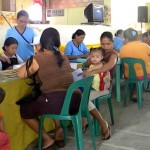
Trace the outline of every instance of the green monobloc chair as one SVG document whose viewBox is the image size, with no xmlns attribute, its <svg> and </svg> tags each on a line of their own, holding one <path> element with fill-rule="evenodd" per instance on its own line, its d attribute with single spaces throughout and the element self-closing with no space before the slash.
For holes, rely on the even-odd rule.
<svg viewBox="0 0 150 150">
<path fill-rule="evenodd" d="M 129 74 L 127 78 L 125 78 L 125 83 L 124 100 L 124 106 L 126 106 L 126 102 L 128 94 L 128 90 L 130 90 L 130 99 L 132 98 L 133 90 L 134 86 L 136 86 L 137 92 L 137 98 L 138 104 L 138 108 L 141 108 L 142 106 L 142 95 L 144 87 L 144 84 L 148 83 L 149 79 L 148 79 L 145 65 L 144 61 L 140 59 L 134 58 L 121 58 L 121 62 L 124 68 L 125 63 L 126 64 L 127 64 L 129 69 L 127 70 L 129 70 Z M 134 67 L 135 64 L 140 64 L 143 70 L 143 74 L 144 74 L 143 78 L 139 80 L 136 75 L 136 73 Z"/>
<path fill-rule="evenodd" d="M 111 124 L 114 125 L 114 119 L 113 108 L 111 100 L 112 94 L 111 95 L 112 91 L 112 82 L 109 90 L 101 91 L 101 92 L 93 90 L 92 92 L 91 90 L 90 97 L 89 99 L 94 103 L 95 107 L 99 110 L 100 103 L 106 100 L 107 100 L 108 105 L 109 109 L 109 111 L 111 119 Z M 98 136 L 102 133 L 101 132 L 98 121 L 95 119 L 94 120 L 94 125 L 95 135 Z"/>
<path fill-rule="evenodd" d="M 42 138 L 42 134 L 44 119 L 46 118 L 50 118 L 59 120 L 63 121 L 64 120 L 68 120 L 72 121 L 73 126 L 76 139 L 77 147 L 78 150 L 84 150 L 83 138 L 82 131 L 82 118 L 80 117 L 84 116 L 88 118 L 87 119 L 89 125 L 90 133 L 92 141 L 93 150 L 96 150 L 95 137 L 94 133 L 94 129 L 92 125 L 92 123 L 87 105 L 88 105 L 89 97 L 91 86 L 93 80 L 93 76 L 88 76 L 90 77 L 86 77 L 71 84 L 67 91 L 65 98 L 64 103 L 62 107 L 61 113 L 59 115 L 51 114 L 45 114 L 40 117 L 39 131 L 38 144 L 38 150 L 41 150 Z M 83 93 L 82 91 L 81 101 L 78 112 L 76 114 L 70 115 L 69 112 L 69 108 L 71 100 L 72 95 L 75 90 L 79 88 L 82 88 Z"/>
</svg>

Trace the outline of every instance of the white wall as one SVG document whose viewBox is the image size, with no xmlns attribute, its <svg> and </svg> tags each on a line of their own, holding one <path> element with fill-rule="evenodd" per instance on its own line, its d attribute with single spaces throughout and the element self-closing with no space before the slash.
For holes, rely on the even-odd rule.
<svg viewBox="0 0 150 150">
<path fill-rule="evenodd" d="M 39 25 L 29 25 L 29 26 L 34 28 L 35 31 L 39 36 L 45 28 L 52 27 L 56 28 L 59 32 L 60 33 L 61 41 L 62 44 L 66 44 L 67 42 L 71 40 L 72 34 L 78 29 L 82 29 L 84 30 L 86 34 L 84 42 L 86 44 L 98 44 L 100 41 L 100 36 L 102 32 L 106 31 L 110 31 L 114 34 L 115 33 L 115 29 L 112 28 L 107 26 L 97 25 L 52 25 L 46 24 L 48 25 L 37 24 Z M 1 31 L 0 29 L 1 36 L 0 41 L 0 50 L 3 45 L 5 37 L 6 32 L 9 27 L 6 23 L 5 25 L 1 26 L 0 27 Z"/>
<path fill-rule="evenodd" d="M 45 29 L 45 28 L 52 27 L 56 28 L 59 31 L 61 39 L 61 43 L 65 44 L 69 41 L 71 40 L 72 35 L 77 29 L 81 29 L 85 31 L 86 35 L 84 41 L 85 44 L 98 44 L 100 41 L 100 36 L 102 32 L 106 31 L 110 31 L 114 34 L 115 33 L 115 29 L 111 27 L 107 26 L 97 25 L 30 25 L 33 27 L 40 29 L 41 31 Z"/>
<path fill-rule="evenodd" d="M 125 29 L 129 27 L 133 27 L 137 29 L 138 30 L 140 30 L 140 23 L 137 22 L 138 8 L 138 6 L 144 6 L 146 2 L 150 1 L 150 0 L 111 0 L 111 15 L 112 13 L 111 19 L 112 17 L 111 22 L 112 20 L 111 25 L 114 26 L 116 28 L 118 28 Z"/>
</svg>

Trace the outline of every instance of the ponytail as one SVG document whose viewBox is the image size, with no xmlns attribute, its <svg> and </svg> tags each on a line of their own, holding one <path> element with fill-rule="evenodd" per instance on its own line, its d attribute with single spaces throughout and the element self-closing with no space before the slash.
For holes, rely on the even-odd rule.
<svg viewBox="0 0 150 150">
<path fill-rule="evenodd" d="M 54 54 L 58 62 L 59 67 L 61 67 L 63 63 L 64 59 L 63 59 L 61 54 L 57 47 L 53 46 Z"/>
</svg>

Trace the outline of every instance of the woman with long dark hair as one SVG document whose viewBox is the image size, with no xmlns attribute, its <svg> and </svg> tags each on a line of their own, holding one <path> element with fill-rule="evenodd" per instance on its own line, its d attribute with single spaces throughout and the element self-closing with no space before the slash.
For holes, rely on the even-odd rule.
<svg viewBox="0 0 150 150">
<path fill-rule="evenodd" d="M 42 93 L 37 99 L 33 101 L 21 106 L 20 109 L 21 117 L 30 128 L 37 133 L 38 133 L 38 123 L 39 125 L 38 117 L 43 114 L 58 114 L 62 111 L 61 110 L 67 90 L 71 83 L 73 83 L 72 71 L 67 56 L 61 54 L 59 50 L 60 44 L 60 37 L 59 33 L 56 29 L 52 28 L 47 28 L 42 33 L 40 41 L 42 52 L 40 52 L 34 56 L 32 64 L 29 69 L 29 74 L 32 75 L 36 73 L 37 81 L 41 84 L 40 89 Z M 62 129 L 59 121 L 54 120 L 55 124 L 55 135 L 54 139 L 52 138 L 43 130 L 43 141 L 42 148 L 46 148 L 53 145 L 54 141 L 59 147 L 63 147 L 64 145 L 63 143 L 62 145 L 63 137 L 63 131 Z M 72 104 L 70 107 L 70 112 L 71 114 L 73 110 L 75 111 L 77 110 L 80 103 L 80 92 L 78 91 L 73 94 L 72 99 Z M 28 77 L 26 68 L 26 64 L 20 68 L 20 69 L 18 73 L 19 78 L 26 78 Z"/>
</svg>

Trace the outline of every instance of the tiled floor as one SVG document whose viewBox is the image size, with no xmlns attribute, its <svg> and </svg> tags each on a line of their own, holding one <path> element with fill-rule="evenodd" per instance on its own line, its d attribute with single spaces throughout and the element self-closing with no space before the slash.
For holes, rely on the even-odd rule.
<svg viewBox="0 0 150 150">
<path fill-rule="evenodd" d="M 137 105 L 138 104 L 131 101 L 129 102 L 128 103 L 127 107 L 123 107 L 122 101 L 121 103 L 117 103 L 115 99 L 115 98 L 114 94 L 112 99 L 113 103 L 115 119 L 115 125 L 111 127 L 112 133 L 111 139 L 104 141 L 101 140 L 101 136 L 96 138 L 97 150 L 150 150 L 150 93 L 146 92 L 148 93 L 144 93 L 144 97 L 143 106 L 141 109 L 138 109 Z M 76 145 L 74 135 L 72 129 L 70 132 L 69 130 L 67 142 L 65 148 L 61 149 L 62 150 L 76 150 Z M 84 149 L 87 150 L 92 150 L 89 132 L 87 131 L 84 135 Z M 110 120 L 106 102 L 103 102 L 100 109 L 103 116 L 109 123 L 111 121 Z M 35 143 L 35 142 L 29 146 L 26 150 L 30 150 L 34 149 L 32 147 Z M 123 94 L 122 97 L 123 99 Z"/>
</svg>

